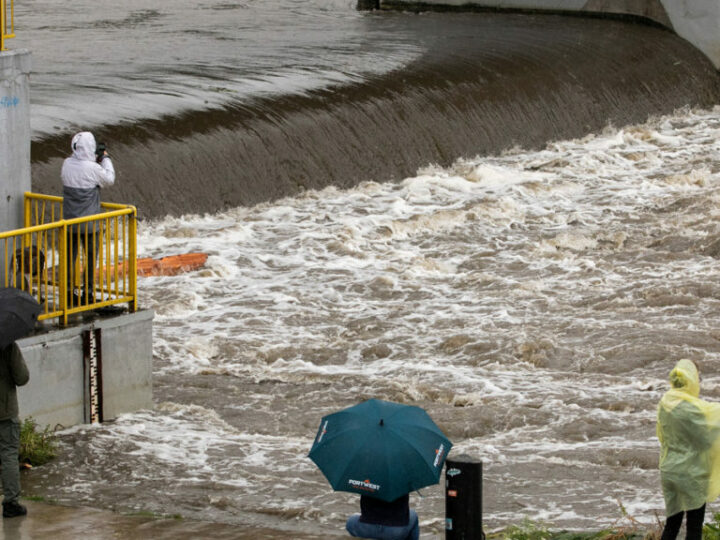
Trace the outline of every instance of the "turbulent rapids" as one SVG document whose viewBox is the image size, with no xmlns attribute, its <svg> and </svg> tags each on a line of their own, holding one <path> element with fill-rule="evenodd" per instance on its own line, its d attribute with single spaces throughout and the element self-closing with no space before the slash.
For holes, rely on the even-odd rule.
<svg viewBox="0 0 720 540">
<path fill-rule="evenodd" d="M 606 527 L 621 517 L 621 508 L 649 525 L 663 508 L 657 469 L 658 447 L 654 427 L 655 408 L 675 358 L 690 357 L 701 363 L 705 396 L 720 400 L 720 292 L 718 203 L 720 192 L 720 107 L 710 111 L 684 110 L 648 123 L 552 144 L 536 153 L 517 149 L 498 157 L 461 160 L 448 168 L 430 167 L 400 182 L 368 183 L 343 191 L 333 188 L 204 217 L 192 215 L 142 225 L 143 257 L 202 249 L 210 253 L 205 270 L 180 276 L 144 278 L 141 284 L 145 307 L 155 309 L 155 411 L 130 415 L 103 426 L 73 428 L 62 435 L 63 455 L 53 466 L 32 476 L 28 489 L 57 500 L 268 526 L 323 536 L 341 532 L 344 517 L 358 505 L 353 495 L 333 493 L 306 456 L 322 415 L 371 397 L 423 405 L 461 451 L 485 460 L 485 521 L 490 530 L 527 516 L 561 527 Z M 440 486 L 412 495 L 426 533 L 442 531 L 444 502 Z"/>
<path fill-rule="evenodd" d="M 356 496 L 333 492 L 307 456 L 321 416 L 371 397 L 423 406 L 453 442 L 453 453 L 468 453 L 484 459 L 484 523 L 489 531 L 528 517 L 561 528 L 609 527 L 626 513 L 650 526 L 662 509 L 654 417 L 670 369 L 681 356 L 700 363 L 705 398 L 720 400 L 720 76 L 702 55 L 669 31 L 622 21 L 504 14 L 356 14 L 339 0 L 305 1 L 307 12 L 284 0 L 256 3 L 208 2 L 205 8 L 180 0 L 170 8 L 123 14 L 119 3 L 108 4 L 92 25 L 68 20 L 63 31 L 103 36 L 118 25 L 132 34 L 121 50 L 88 67 L 82 85 L 64 81 L 89 106 L 83 121 L 61 125 L 52 81 L 78 54 L 46 29 L 50 60 L 38 58 L 36 131 L 33 147 L 33 187 L 38 192 L 57 193 L 59 165 L 74 127 L 91 125 L 114 157 L 119 181 L 103 198 L 136 204 L 148 219 L 140 222 L 139 257 L 158 257 L 195 251 L 209 253 L 205 268 L 188 274 L 140 278 L 142 306 L 154 310 L 154 409 L 124 416 L 110 423 L 62 430 L 60 458 L 25 475 L 24 491 L 64 503 L 186 517 L 276 530 L 278 537 L 344 538 L 344 518 L 358 507 Z M 272 77 L 232 76 L 247 63 L 263 62 L 261 69 L 301 71 L 287 56 L 296 50 L 325 81 L 296 91 L 240 94 L 249 81 L 267 83 Z M 434 485 L 410 496 L 425 538 L 439 537 L 445 529 L 443 488 Z M 118 104 L 130 100 L 144 105 L 181 101 L 184 107 L 154 115 Z M 171 45 L 187 40 L 189 20 L 201 44 L 178 60 Z M 277 45 L 290 34 L 304 37 L 304 47 Z M 210 77 L 221 91 L 193 94 Z M 244 39 L 258 28 L 266 29 L 248 50 Z M 149 62 L 141 53 L 151 43 L 159 58 Z"/>
</svg>

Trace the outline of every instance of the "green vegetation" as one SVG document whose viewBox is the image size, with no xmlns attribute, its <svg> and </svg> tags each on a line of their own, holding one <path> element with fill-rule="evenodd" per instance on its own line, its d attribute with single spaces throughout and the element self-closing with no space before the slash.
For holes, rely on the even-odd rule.
<svg viewBox="0 0 720 540">
<path fill-rule="evenodd" d="M 551 531 L 543 525 L 534 523 L 526 519 L 522 524 L 509 527 L 504 530 L 486 535 L 488 539 L 505 540 L 657 540 L 660 536 L 660 529 L 654 530 L 645 530 L 633 527 L 619 527 L 593 532 Z"/>
<path fill-rule="evenodd" d="M 39 431 L 37 424 L 30 416 L 21 424 L 19 458 L 21 463 L 33 466 L 40 466 L 52 460 L 57 455 L 55 436 L 50 430 L 49 426 L 46 426 L 43 431 Z"/>
<path fill-rule="evenodd" d="M 704 540 L 720 540 L 720 513 L 714 513 L 711 521 L 709 520 L 704 524 L 702 536 Z"/>
<path fill-rule="evenodd" d="M 657 521 L 654 526 L 640 523 L 633 517 L 629 515 L 623 505 L 619 503 L 622 516 L 617 522 L 602 530 L 591 532 L 565 531 L 551 531 L 544 523 L 534 522 L 525 518 L 521 524 L 511 526 L 503 530 L 488 534 L 488 540 L 632 540 L 658 540 L 661 535 L 663 523 L 661 519 L 656 516 Z M 720 540 L 720 513 L 715 515 L 715 525 L 717 532 L 715 537 L 703 535 L 704 540 Z M 707 524 L 706 529 L 713 525 Z"/>
<path fill-rule="evenodd" d="M 29 495 L 20 497 L 24 500 L 26 500 L 34 502 L 47 502 L 44 496 Z"/>
<path fill-rule="evenodd" d="M 637 522 L 632 518 L 626 516 L 629 524 L 622 526 L 613 526 L 609 529 L 593 532 L 550 531 L 544 524 L 533 522 L 526 518 L 521 524 L 512 526 L 504 530 L 487 534 L 488 540 L 659 540 L 664 522 L 659 518 L 654 526 L 643 525 Z M 705 522 L 702 536 L 704 540 L 720 540 L 720 513 L 714 513 L 711 519 Z"/>
</svg>

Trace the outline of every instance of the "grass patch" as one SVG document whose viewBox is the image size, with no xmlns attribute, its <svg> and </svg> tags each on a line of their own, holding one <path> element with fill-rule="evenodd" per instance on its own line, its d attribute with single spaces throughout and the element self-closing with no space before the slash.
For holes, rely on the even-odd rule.
<svg viewBox="0 0 720 540">
<path fill-rule="evenodd" d="M 599 531 L 551 531 L 547 525 L 541 522 L 534 522 L 525 517 L 521 523 L 487 535 L 488 540 L 660 540 L 664 522 L 656 514 L 656 521 L 654 525 L 641 523 L 627 512 L 622 503 L 618 501 L 621 513 L 621 517 L 607 528 Z M 720 540 L 720 513 L 714 515 L 717 532 L 717 536 L 706 536 L 704 529 L 703 540 Z M 704 527 L 714 526 L 709 523 Z"/>
<path fill-rule="evenodd" d="M 525 520 L 522 524 L 509 527 L 504 530 L 486 535 L 488 539 L 499 540 L 654 540 L 659 539 L 659 534 L 654 530 L 645 530 L 628 527 L 621 527 L 589 532 L 567 531 L 553 531 L 540 524 Z"/>
<path fill-rule="evenodd" d="M 29 417 L 22 422 L 20 433 L 20 438 L 19 459 L 21 463 L 28 464 L 32 466 L 39 466 L 44 464 L 56 457 L 57 453 L 55 436 L 47 425 L 41 432 L 33 418 Z"/>
<path fill-rule="evenodd" d="M 704 524 L 702 534 L 703 540 L 720 540 L 720 513 L 714 513 L 712 516 L 712 520 L 707 522 Z"/>
<path fill-rule="evenodd" d="M 35 502 L 47 502 L 46 498 L 42 496 L 33 495 L 29 495 L 27 496 L 22 496 L 21 498 L 28 501 Z"/>
</svg>

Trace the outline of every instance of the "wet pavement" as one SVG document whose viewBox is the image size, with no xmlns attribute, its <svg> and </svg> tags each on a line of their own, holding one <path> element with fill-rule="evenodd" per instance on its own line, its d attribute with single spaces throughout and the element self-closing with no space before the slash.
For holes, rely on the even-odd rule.
<svg viewBox="0 0 720 540">
<path fill-rule="evenodd" d="M 273 540 L 288 537 L 287 532 L 268 529 L 245 527 L 241 525 L 217 523 L 139 515 L 128 515 L 85 507 L 73 507 L 26 501 L 21 502 L 28 507 L 28 516 L 2 520 L 2 540 L 76 540 L 80 538 L 84 540 L 101 540 L 111 539 L 124 540 L 150 538 L 155 540 L 187 538 L 239 539 Z M 301 540 L 309 540 L 322 537 L 314 535 L 299 535 L 293 532 L 292 537 Z M 322 538 L 347 538 L 346 535 L 331 536 L 323 535 Z"/>
</svg>

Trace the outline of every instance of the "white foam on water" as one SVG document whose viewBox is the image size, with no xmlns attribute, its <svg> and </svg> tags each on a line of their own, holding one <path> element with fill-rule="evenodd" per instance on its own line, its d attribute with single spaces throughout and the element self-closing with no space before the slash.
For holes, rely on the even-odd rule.
<svg viewBox="0 0 720 540">
<path fill-rule="evenodd" d="M 634 518 L 651 525 L 662 508 L 653 417 L 671 366 L 680 357 L 692 357 L 702 364 L 704 391 L 717 398 L 720 269 L 712 245 L 720 239 L 718 202 L 720 193 L 720 107 L 710 111 L 687 110 L 641 125 L 551 144 L 536 153 L 515 149 L 499 156 L 460 161 L 446 170 L 430 167 L 399 183 L 367 183 L 347 191 L 331 188 L 280 201 L 208 216 L 187 216 L 140 224 L 140 257 L 195 251 L 210 253 L 206 268 L 182 275 L 138 279 L 143 306 L 154 309 L 155 374 L 195 382 L 222 375 L 243 385 L 242 398 L 213 389 L 211 378 L 204 397 L 247 418 L 247 425 L 229 425 L 212 410 L 162 405 L 154 413 L 130 415 L 110 425 L 62 435 L 85 446 L 98 461 L 123 440 L 125 454 L 150 464 L 137 474 L 154 478 L 166 466 L 168 477 L 212 491 L 215 484 L 233 487 L 241 499 L 269 482 L 273 493 L 255 498 L 259 507 L 295 509 L 307 518 L 331 525 L 354 507 L 353 498 L 333 495 L 305 455 L 316 432 L 315 416 L 347 404 L 348 396 L 381 397 L 416 403 L 431 410 L 455 444 L 454 452 L 482 457 L 488 488 L 484 521 L 489 526 L 516 522 L 521 513 L 561 528 L 606 527 L 621 517 L 618 500 Z M 416 503 L 430 529 L 443 511 L 442 489 L 428 488 L 428 495 Z M 305 437 L 254 417 L 276 417 L 278 392 L 290 392 L 283 404 L 283 418 L 308 429 Z M 71 488 L 97 495 L 98 485 L 90 474 Z M 294 489 L 304 482 L 303 497 Z"/>
</svg>

